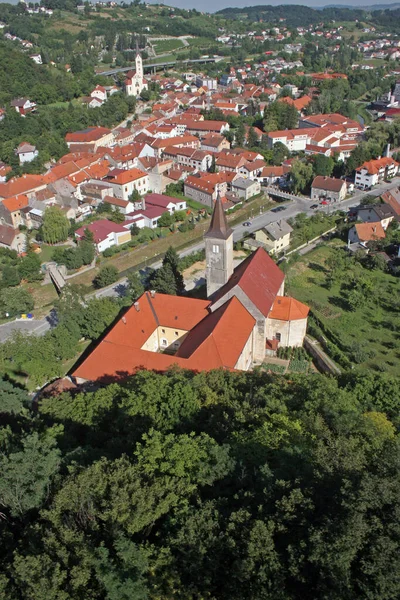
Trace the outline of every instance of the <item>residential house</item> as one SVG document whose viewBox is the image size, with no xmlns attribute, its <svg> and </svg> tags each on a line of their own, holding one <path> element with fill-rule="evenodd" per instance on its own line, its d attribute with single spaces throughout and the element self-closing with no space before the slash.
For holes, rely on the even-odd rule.
<svg viewBox="0 0 400 600">
<path fill-rule="evenodd" d="M 262 171 L 265 167 L 265 163 L 264 159 L 260 159 L 249 162 L 244 163 L 239 169 L 239 173 L 243 178 L 248 179 L 258 180 L 260 178 Z"/>
<path fill-rule="evenodd" d="M 22 232 L 11 227 L 6 225 L 0 224 L 0 247 L 5 248 L 16 251 L 19 253 L 24 252 L 26 248 L 26 235 Z"/>
<path fill-rule="evenodd" d="M 0 161 L 0 183 L 2 183 L 6 182 L 7 176 L 12 170 L 12 168 L 4 163 Z"/>
<path fill-rule="evenodd" d="M 201 138 L 208 136 L 211 134 L 221 134 L 226 131 L 229 131 L 229 124 L 224 121 L 215 121 L 211 120 L 197 121 L 192 120 L 190 121 L 186 121 L 186 128 L 185 133 L 193 135 L 197 135 Z"/>
<path fill-rule="evenodd" d="M 223 135 L 217 134 L 209 134 L 202 138 L 201 143 L 201 149 L 204 151 L 209 151 L 213 152 L 218 153 L 225 149 L 229 150 L 230 146 L 229 142 Z"/>
<path fill-rule="evenodd" d="M 103 181 L 109 184 L 114 189 L 114 195 L 124 200 L 128 200 L 134 191 L 137 191 L 141 196 L 147 193 L 149 189 L 149 177 L 147 173 L 135 168 L 127 170 L 117 169 L 117 168 L 110 171 Z"/>
<path fill-rule="evenodd" d="M 28 198 L 25 194 L 21 194 L 21 195 L 4 199 L 0 204 L 0 220 L 2 224 L 10 226 L 15 229 L 24 224 L 24 217 L 22 209 L 29 205 Z"/>
<path fill-rule="evenodd" d="M 357 211 L 357 219 L 365 223 L 374 223 L 379 222 L 382 226 L 384 232 L 395 217 L 396 219 L 396 213 L 389 204 L 375 204 L 373 205 L 360 206 Z"/>
<path fill-rule="evenodd" d="M 187 208 L 186 201 L 182 199 L 176 198 L 166 195 L 154 193 L 146 195 L 144 199 L 146 206 L 157 206 L 164 209 L 164 211 L 168 210 L 172 214 L 178 210 L 186 210 Z"/>
<path fill-rule="evenodd" d="M 289 247 L 290 243 L 290 237 L 293 230 L 291 226 L 284 220 L 280 220 L 275 222 L 268 224 L 261 229 L 255 232 L 255 241 L 263 245 L 270 254 L 276 254 L 283 251 Z"/>
<path fill-rule="evenodd" d="M 189 175 L 184 182 L 184 195 L 209 207 L 212 209 L 219 193 L 224 200 L 228 187 L 227 174 L 221 173 L 199 173 L 195 175 Z"/>
<path fill-rule="evenodd" d="M 92 98 L 96 98 L 98 100 L 103 104 L 107 99 L 107 93 L 106 88 L 100 85 L 97 85 L 91 93 L 90 95 Z"/>
<path fill-rule="evenodd" d="M 355 186 L 362 189 L 368 189 L 375 185 L 381 181 L 392 178 L 397 174 L 399 165 L 396 161 L 389 157 L 384 157 L 379 159 L 367 161 L 356 170 L 355 181 Z"/>
<path fill-rule="evenodd" d="M 176 164 L 189 166 L 196 170 L 203 171 L 207 171 L 211 164 L 212 160 L 212 153 L 201 150 L 196 150 L 189 147 L 178 148 L 174 146 L 168 146 L 163 151 L 162 155 L 164 159 L 172 159 Z"/>
<path fill-rule="evenodd" d="M 400 220 L 400 188 L 396 187 L 397 188 L 392 188 L 384 193 L 381 197 L 384 203 L 392 208 L 395 214 L 397 219 Z"/>
<path fill-rule="evenodd" d="M 261 188 L 260 183 L 256 180 L 246 179 L 242 177 L 237 177 L 232 183 L 232 190 L 240 199 L 247 200 L 260 193 Z"/>
<path fill-rule="evenodd" d="M 349 231 L 348 236 L 348 244 L 360 244 L 366 247 L 370 241 L 377 241 L 381 239 L 385 239 L 386 235 L 384 230 L 380 222 L 375 222 L 369 223 L 367 222 L 354 225 Z"/>
<path fill-rule="evenodd" d="M 26 142 L 21 142 L 15 151 L 15 154 L 18 156 L 20 164 L 24 164 L 24 163 L 33 161 L 39 154 L 35 146 L 30 144 Z"/>
<path fill-rule="evenodd" d="M 114 141 L 114 134 L 110 129 L 103 127 L 90 127 L 73 133 L 69 133 L 65 136 L 65 140 L 71 152 L 84 151 L 97 152 L 99 147 L 110 147 Z"/>
<path fill-rule="evenodd" d="M 15 108 L 16 112 L 18 112 L 21 116 L 25 117 L 28 113 L 34 112 L 36 108 L 36 103 L 27 98 L 19 98 L 11 101 L 11 106 Z"/>
<path fill-rule="evenodd" d="M 347 186 L 346 181 L 340 179 L 323 176 L 318 176 L 313 179 L 311 190 L 311 200 L 318 200 L 323 198 L 335 201 L 340 201 L 345 199 L 347 191 Z"/>
<path fill-rule="evenodd" d="M 266 185 L 272 185 L 282 180 L 287 177 L 287 176 L 290 171 L 290 166 L 283 165 L 281 166 L 264 166 L 261 172 L 259 177 L 259 181 Z"/>
<path fill-rule="evenodd" d="M 86 229 L 93 233 L 96 248 L 99 253 L 113 246 L 118 246 L 128 242 L 131 240 L 131 232 L 125 228 L 120 224 L 114 223 L 106 219 L 101 219 L 78 229 L 75 233 L 75 236 L 78 240 L 84 238 Z"/>
<path fill-rule="evenodd" d="M 239 173 L 241 167 L 247 162 L 245 157 L 242 155 L 231 154 L 226 152 L 224 152 L 217 155 L 215 163 L 218 171 L 223 171 L 235 173 Z"/>
<path fill-rule="evenodd" d="M 106 196 L 104 199 L 104 203 L 110 205 L 113 210 L 118 210 L 125 215 L 134 211 L 135 207 L 134 203 L 128 200 L 124 200 L 120 198 L 112 196 Z"/>
</svg>

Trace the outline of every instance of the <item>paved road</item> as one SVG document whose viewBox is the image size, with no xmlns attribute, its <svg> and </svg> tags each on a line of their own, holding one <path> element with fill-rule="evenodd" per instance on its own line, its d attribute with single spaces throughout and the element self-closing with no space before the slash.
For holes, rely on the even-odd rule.
<svg viewBox="0 0 400 600">
<path fill-rule="evenodd" d="M 286 203 L 284 202 L 279 205 L 285 206 L 285 210 L 275 213 L 270 210 L 261 214 L 256 214 L 250 218 L 251 225 L 247 227 L 240 224 L 233 228 L 234 233 L 233 236 L 234 242 L 240 241 L 245 236 L 258 230 L 268 224 L 279 220 L 282 218 L 286 220 L 293 217 L 302 212 L 311 215 L 316 211 L 309 208 L 314 203 L 310 199 L 298 197 L 295 201 Z M 389 184 L 383 183 L 371 191 L 367 192 L 363 191 L 358 191 L 346 200 L 328 205 L 324 206 L 320 205 L 318 210 L 327 214 L 333 211 L 340 210 L 346 210 L 359 205 L 362 198 L 368 195 L 379 196 L 387 189 L 400 184 L 400 176 L 392 180 Z M 94 294 L 97 298 L 102 297 L 116 297 L 124 294 L 127 280 L 125 277 L 112 286 L 98 291 Z M 178 253 L 182 257 L 202 249 L 205 243 L 202 241 Z M 152 263 L 149 257 L 148 265 L 154 268 L 159 268 L 162 262 Z"/>
<path fill-rule="evenodd" d="M 24 321 L 20 320 L 0 325 L 0 343 L 4 342 L 11 337 L 14 332 L 19 331 L 23 333 L 27 333 L 31 334 L 42 335 L 48 331 L 51 328 L 50 319 L 46 319 L 40 320 L 34 320 Z"/>
</svg>

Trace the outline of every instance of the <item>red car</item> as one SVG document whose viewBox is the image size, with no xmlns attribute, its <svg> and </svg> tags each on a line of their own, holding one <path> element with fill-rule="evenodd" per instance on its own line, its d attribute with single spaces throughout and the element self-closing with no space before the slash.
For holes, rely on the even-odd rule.
<svg viewBox="0 0 400 600">
<path fill-rule="evenodd" d="M 321 205 L 327 205 L 330 203 L 328 201 L 324 200 L 321 202 Z"/>
</svg>

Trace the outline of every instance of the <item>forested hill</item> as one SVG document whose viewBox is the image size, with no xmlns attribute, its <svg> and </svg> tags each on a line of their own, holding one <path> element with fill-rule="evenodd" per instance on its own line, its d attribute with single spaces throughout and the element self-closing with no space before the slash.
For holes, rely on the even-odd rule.
<svg viewBox="0 0 400 600">
<path fill-rule="evenodd" d="M 400 10 L 378 10 L 373 12 L 362 9 L 351 8 L 329 7 L 322 9 L 314 9 L 306 6 L 298 5 L 281 5 L 277 6 L 265 5 L 258 5 L 258 6 L 239 8 L 227 8 L 215 13 L 222 15 L 227 18 L 246 20 L 256 22 L 260 21 L 270 23 L 276 22 L 283 18 L 287 26 L 306 26 L 323 22 L 338 21 L 369 21 L 372 19 L 374 23 L 384 26 L 393 24 L 393 20 L 399 18 L 400 14 Z"/>
<path fill-rule="evenodd" d="M 162 375 L 143 371 L 123 384 L 114 383 L 89 393 L 64 392 L 61 396 L 40 401 L 36 411 L 30 412 L 24 391 L 0 379 L 0 461 L 1 549 L 0 597 L 9 600 L 295 600 L 392 600 L 400 598 L 400 543 L 399 380 L 380 374 L 344 376 L 338 379 L 317 375 L 270 376 L 262 373 L 232 373 L 221 371 L 197 374 L 177 371 Z"/>
</svg>

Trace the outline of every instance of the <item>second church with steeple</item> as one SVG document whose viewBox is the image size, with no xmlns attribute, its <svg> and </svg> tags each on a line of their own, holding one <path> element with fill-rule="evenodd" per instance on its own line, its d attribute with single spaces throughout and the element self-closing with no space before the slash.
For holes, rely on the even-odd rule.
<svg viewBox="0 0 400 600">
<path fill-rule="evenodd" d="M 148 84 L 145 78 L 144 80 L 142 57 L 137 46 L 136 51 L 135 63 L 136 69 L 134 72 L 133 70 L 128 72 L 124 83 L 125 89 L 127 95 L 136 97 L 140 95 L 142 91 L 148 89 Z"/>
</svg>

